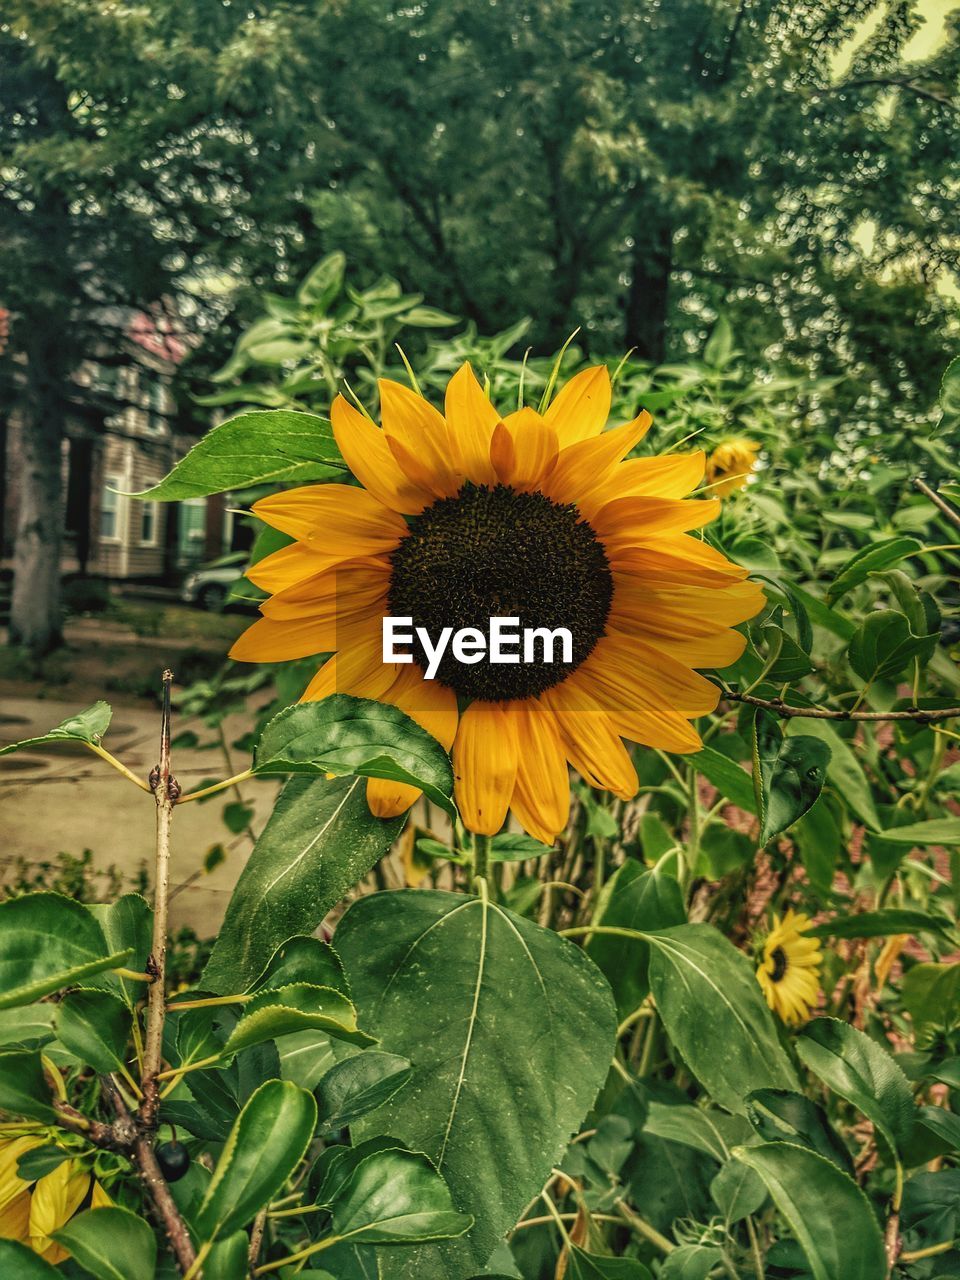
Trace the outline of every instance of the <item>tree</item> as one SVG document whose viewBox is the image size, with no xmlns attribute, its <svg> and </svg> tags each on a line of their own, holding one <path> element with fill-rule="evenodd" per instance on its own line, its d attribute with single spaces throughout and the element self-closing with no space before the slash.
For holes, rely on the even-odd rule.
<svg viewBox="0 0 960 1280">
<path fill-rule="evenodd" d="M 303 234 L 286 176 L 296 159 L 281 83 L 273 92 L 256 53 L 257 14 L 208 0 L 116 7 L 84 0 L 40 6 L 26 2 L 8 5 L 0 36 L 0 300 L 11 313 L 9 339 L 0 368 L 0 385 L 5 411 L 21 415 L 25 455 L 21 506 L 15 548 L 10 638 L 41 652 L 57 642 L 59 631 L 59 570 L 62 515 L 61 453 L 67 404 L 82 394 L 72 377 L 83 359 L 114 343 L 117 306 L 144 307 L 177 290 L 189 303 L 191 323 L 202 328 L 218 311 L 201 285 L 206 271 L 229 269 L 239 278 L 268 278 L 287 241 Z"/>
</svg>

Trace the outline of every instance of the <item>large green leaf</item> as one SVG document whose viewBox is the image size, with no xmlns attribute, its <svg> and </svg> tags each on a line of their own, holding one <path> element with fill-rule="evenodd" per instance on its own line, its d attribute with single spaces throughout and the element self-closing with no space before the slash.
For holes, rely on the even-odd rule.
<svg viewBox="0 0 960 1280">
<path fill-rule="evenodd" d="M 737 1222 L 759 1210 L 766 1198 L 767 1194 L 765 1186 L 756 1173 L 736 1158 L 731 1158 L 721 1168 L 711 1183 L 711 1193 L 727 1224 Z"/>
<path fill-rule="evenodd" d="M 260 1209 L 278 1194 L 301 1160 L 313 1135 L 316 1122 L 316 1104 L 312 1094 L 289 1082 L 273 1080 L 262 1085 L 247 1102 L 231 1130 L 205 1194 L 194 1216 L 194 1227 L 204 1241 L 230 1235 L 250 1222 Z"/>
<path fill-rule="evenodd" d="M 914 1124 L 914 1108 L 912 1092 L 908 1081 L 889 1053 L 859 1030 L 837 1019 L 821 1017 L 808 1024 L 797 1038 L 796 1047 L 800 1058 L 836 1093 L 851 1103 L 870 1119 L 895 1153 L 909 1137 Z"/>
<path fill-rule="evenodd" d="M 798 1081 L 778 1038 L 777 1031 L 749 961 L 711 925 L 687 924 L 647 935 L 651 945 L 650 982 L 660 1015 L 671 1039 L 690 1068 L 717 1103 L 733 1112 L 744 1113 L 747 1094 L 764 1087 L 798 1089 Z"/>
<path fill-rule="evenodd" d="M 56 1009 L 54 1024 L 59 1039 L 67 1050 L 97 1071 L 105 1074 L 117 1070 L 123 1062 L 132 1024 L 132 1012 L 119 998 L 105 991 L 81 990 L 65 996 Z"/>
<path fill-rule="evenodd" d="M 885 908 L 880 910 L 833 917 L 809 930 L 809 936 L 853 938 L 885 937 L 900 934 L 919 934 L 923 933 L 948 934 L 956 925 L 946 917 L 913 908 Z"/>
<path fill-rule="evenodd" d="M 879 1280 L 887 1273 L 881 1234 L 869 1202 L 854 1181 L 828 1160 L 804 1148 L 780 1141 L 736 1150 L 735 1155 L 760 1176 L 803 1250 L 815 1280 Z"/>
<path fill-rule="evenodd" d="M 607 883 L 598 902 L 593 921 L 596 925 L 625 927 L 641 931 L 661 929 L 682 923 L 686 918 L 683 896 L 676 878 L 660 868 L 648 869 L 635 859 L 628 859 Z M 611 983 L 621 1019 L 636 1010 L 648 992 L 649 944 L 644 941 L 595 933 L 588 941 L 585 949 Z"/>
<path fill-rule="evenodd" d="M 63 1280 L 63 1273 L 51 1266 L 25 1245 L 17 1241 L 0 1238 L 0 1274 L 19 1280 Z"/>
<path fill-rule="evenodd" d="M 380 1037 L 384 1050 L 406 1057 L 415 1065 L 412 1078 L 400 1093 L 354 1129 L 360 1135 L 387 1134 L 432 1158 L 450 1187 L 455 1205 L 476 1215 L 477 1224 L 465 1241 L 416 1249 L 389 1263 L 391 1273 L 440 1280 L 477 1271 L 541 1185 L 594 1100 L 607 1073 L 614 1047 L 617 1014 L 606 981 L 580 948 L 482 898 L 432 891 L 405 891 L 364 896 L 352 905 L 338 927 L 335 941 L 369 1030 Z"/>
<path fill-rule="evenodd" d="M 417 1241 L 447 1239 L 462 1235 L 473 1223 L 472 1217 L 455 1210 L 448 1187 L 441 1176 L 425 1156 L 400 1149 L 376 1151 L 357 1164 L 332 1203 L 331 1231 L 339 1238 L 366 1244 L 404 1244 Z"/>
<path fill-rule="evenodd" d="M 53 1004 L 45 1003 L 0 1011 L 0 1046 L 29 1046 L 45 1043 L 54 1038 L 53 1023 L 55 1008 Z"/>
<path fill-rule="evenodd" d="M 257 979 L 279 946 L 297 934 L 311 934 L 333 905 L 388 851 L 403 824 L 403 818 L 383 821 L 370 815 L 363 780 L 294 778 L 285 786 L 271 816 L 239 878 L 202 981 L 204 988 L 227 994 L 246 990 Z"/>
<path fill-rule="evenodd" d="M 0 1109 L 13 1115 L 27 1117 L 48 1123 L 56 1120 L 56 1112 L 52 1104 L 51 1090 L 45 1078 L 39 1050 L 5 1050 L 0 1053 Z"/>
<path fill-rule="evenodd" d="M 65 720 L 45 734 L 8 745 L 0 749 L 0 756 L 18 751 L 63 741 L 99 744 L 108 728 L 112 715 L 112 710 L 109 704 L 104 701 L 99 701 L 90 707 Z"/>
<path fill-rule="evenodd" d="M 729 1158 L 732 1147 L 750 1141 L 752 1134 L 748 1121 L 739 1115 L 733 1116 L 715 1109 L 709 1109 L 680 1104 L 672 1105 L 651 1101 L 643 1127 L 644 1134 L 652 1134 L 663 1139 L 690 1147 L 712 1157 L 721 1164 Z"/>
<path fill-rule="evenodd" d="M 830 749 L 820 738 L 803 735 L 785 738 L 777 716 L 758 708 L 754 722 L 754 781 L 759 815 L 761 819 L 760 844 L 764 845 L 791 826 L 810 810 L 820 795 L 831 756 Z"/>
<path fill-rule="evenodd" d="M 316 937 L 299 935 L 286 940 L 275 952 L 263 972 L 251 986 L 251 990 L 280 987 L 299 982 L 309 983 L 315 986 L 331 987 L 349 997 L 349 990 L 341 961 L 332 947 Z"/>
<path fill-rule="evenodd" d="M 109 969 L 124 965 L 132 954 L 130 948 L 110 955 L 102 929 L 88 909 L 74 900 L 58 894 L 43 892 L 0 901 L 0 1010 L 30 1003 L 45 995 Z"/>
<path fill-rule="evenodd" d="M 157 1249 L 156 1235 L 146 1221 L 128 1210 L 118 1207 L 103 1207 L 85 1211 L 73 1217 L 70 1221 L 53 1233 L 53 1237 L 70 1251 L 77 1262 L 98 1280 L 154 1280 Z"/>
<path fill-rule="evenodd" d="M 295 983 L 281 988 L 260 991 L 247 1003 L 237 1024 L 224 1045 L 223 1052 L 225 1056 L 281 1036 L 312 1029 L 324 1032 L 332 1037 L 362 1046 L 371 1043 L 371 1037 L 358 1030 L 356 1009 L 351 1001 L 339 991 L 306 983 Z"/>
<path fill-rule="evenodd" d="M 405 1058 L 375 1050 L 368 1050 L 336 1064 L 321 1079 L 315 1091 L 321 1123 L 326 1130 L 339 1130 L 384 1104 L 409 1080 L 412 1072 L 411 1063 Z"/>
<path fill-rule="evenodd" d="M 281 409 L 242 413 L 207 432 L 161 482 L 134 496 L 151 501 L 179 501 L 263 483 L 285 484 L 323 481 L 342 474 L 345 467 L 328 421 L 313 414 Z"/>
<path fill-rule="evenodd" d="M 284 709 L 267 724 L 257 746 L 254 771 L 260 775 L 296 773 L 350 775 L 383 778 L 421 788 L 430 799 L 452 813 L 453 774 L 448 754 L 438 741 L 396 706 L 342 694 L 333 694 L 318 701 L 306 702 Z"/>
</svg>

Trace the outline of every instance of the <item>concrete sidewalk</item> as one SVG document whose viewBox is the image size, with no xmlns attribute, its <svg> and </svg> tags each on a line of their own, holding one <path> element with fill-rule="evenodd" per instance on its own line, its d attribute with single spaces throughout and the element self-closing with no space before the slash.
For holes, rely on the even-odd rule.
<svg viewBox="0 0 960 1280">
<path fill-rule="evenodd" d="M 98 871 L 115 866 L 130 886 L 144 865 L 152 876 L 155 807 L 152 799 L 80 745 L 66 743 L 42 749 L 25 751 L 0 759 L 0 882 L 9 882 L 20 858 L 30 865 L 54 860 L 59 851 L 78 856 L 89 847 Z M 220 926 L 229 896 L 252 846 L 248 835 L 232 836 L 220 818 L 224 805 L 238 798 L 229 790 L 205 803 L 190 804 L 175 812 L 171 856 L 172 879 L 171 926 L 191 925 L 202 938 L 212 936 Z M 155 710 L 117 707 L 104 744 L 136 774 L 145 778 L 156 761 L 160 714 Z M 0 707 L 0 745 L 40 735 L 82 708 L 72 703 L 5 696 Z M 173 759 L 174 771 L 185 792 L 226 773 L 221 751 L 176 748 Z M 258 834 L 270 813 L 279 786 L 273 781 L 247 781 L 242 788 L 244 799 L 256 810 L 250 826 Z M 227 742 L 233 742 L 253 726 L 242 717 L 230 717 L 225 724 Z M 203 871 L 204 856 L 216 844 L 223 844 L 228 856 L 209 874 Z M 202 742 L 212 735 L 199 721 L 176 718 L 174 735 L 193 729 Z M 250 760 L 235 753 L 235 770 L 246 768 Z"/>
</svg>

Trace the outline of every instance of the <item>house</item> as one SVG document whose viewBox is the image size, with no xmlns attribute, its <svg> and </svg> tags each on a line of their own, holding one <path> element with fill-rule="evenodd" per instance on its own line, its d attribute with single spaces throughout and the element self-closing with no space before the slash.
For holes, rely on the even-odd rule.
<svg viewBox="0 0 960 1280">
<path fill-rule="evenodd" d="M 116 334 L 116 341 L 106 344 L 99 359 L 86 361 L 74 375 L 63 453 L 64 517 L 63 573 L 175 585 L 189 569 L 248 542 L 248 532 L 232 515 L 222 494 L 174 503 L 143 502 L 129 496 L 155 485 L 196 441 L 179 419 L 172 389 L 177 368 L 187 353 L 187 344 L 164 315 L 114 309 L 107 312 L 105 330 Z M 22 425 L 15 412 L 5 422 L 0 416 L 0 527 L 4 563 L 12 553 L 19 501 Z"/>
</svg>

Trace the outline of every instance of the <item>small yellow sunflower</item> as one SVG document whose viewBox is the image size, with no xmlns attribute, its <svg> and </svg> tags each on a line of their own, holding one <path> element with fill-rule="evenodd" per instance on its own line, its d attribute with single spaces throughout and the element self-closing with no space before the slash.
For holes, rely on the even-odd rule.
<svg viewBox="0 0 960 1280">
<path fill-rule="evenodd" d="M 75 1159 L 66 1159 L 52 1171 L 32 1183 L 19 1178 L 16 1162 L 31 1149 L 44 1144 L 45 1139 L 36 1135 L 11 1139 L 0 1139 L 0 1238 L 19 1240 L 54 1266 L 71 1256 L 53 1237 L 52 1233 L 65 1225 L 81 1206 L 91 1188 L 91 1175 Z M 93 1181 L 92 1208 L 110 1202 L 97 1182 Z"/>
<path fill-rule="evenodd" d="M 757 455 L 761 447 L 759 443 L 742 437 L 737 437 L 721 442 L 714 450 L 707 461 L 706 470 L 707 481 L 713 493 L 720 497 L 724 497 L 746 486 L 755 467 Z"/>
<path fill-rule="evenodd" d="M 719 690 L 694 669 L 724 667 L 739 658 L 746 640 L 731 628 L 755 615 L 764 603 L 761 589 L 720 553 L 690 533 L 718 515 L 717 500 L 684 500 L 703 478 L 703 452 L 626 459 L 652 423 L 646 412 L 625 425 L 604 431 L 612 394 L 606 368 L 590 368 L 569 381 L 542 415 L 528 407 L 501 416 L 466 363 L 449 381 L 443 415 L 421 396 L 391 380 L 380 381 L 382 428 L 337 396 L 330 413 L 337 445 L 359 485 L 323 484 L 283 492 L 255 503 L 255 514 L 296 541 L 251 567 L 248 577 L 272 596 L 261 605 L 263 616 L 235 643 L 230 656 L 245 662 L 272 662 L 332 652 L 302 696 L 309 701 L 339 692 L 395 704 L 452 751 L 457 803 L 468 830 L 496 834 L 511 809 L 525 831 L 548 844 L 565 828 L 569 813 L 568 762 L 591 784 L 629 799 L 639 783 L 623 739 L 674 752 L 694 752 L 702 743 L 689 721 L 715 709 Z M 568 628 L 572 639 L 571 661 L 509 664 L 459 661 L 448 651 L 432 680 L 425 679 L 426 653 L 414 643 L 412 665 L 383 661 L 382 618 L 409 616 L 433 638 L 445 627 L 487 629 L 493 616 L 517 616 L 523 628 Z M 371 779 L 366 794 L 376 816 L 396 816 L 420 794 L 403 784 Z"/>
<path fill-rule="evenodd" d="M 782 921 L 776 913 L 773 918 L 773 927 L 763 943 L 763 958 L 757 970 L 757 977 L 769 1007 L 786 1023 L 796 1026 L 807 1021 L 818 1002 L 821 955 L 820 939 L 802 937 L 811 926 L 810 918 L 789 908 Z"/>
</svg>

